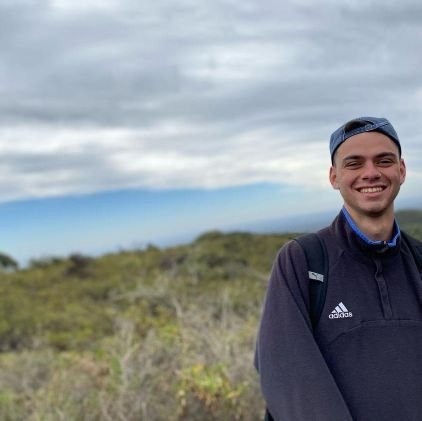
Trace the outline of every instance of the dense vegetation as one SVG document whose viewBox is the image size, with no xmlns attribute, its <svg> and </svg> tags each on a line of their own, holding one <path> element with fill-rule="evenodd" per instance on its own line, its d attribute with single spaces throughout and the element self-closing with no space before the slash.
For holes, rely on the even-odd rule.
<svg viewBox="0 0 422 421">
<path fill-rule="evenodd" d="M 0 420 L 55 420 L 198 420 L 258 420 L 262 418 L 263 403 L 260 396 L 257 377 L 252 366 L 254 343 L 261 304 L 273 258 L 279 248 L 295 235 L 262 235 L 210 232 L 201 236 L 191 244 L 164 249 L 150 246 L 145 250 L 123 252 L 94 259 L 81 255 L 32 261 L 29 269 L 2 272 L 0 283 Z M 421 219 L 415 221 L 407 219 L 399 223 L 421 239 Z"/>
<path fill-rule="evenodd" d="M 405 230 L 410 234 L 419 239 L 422 239 L 422 211 L 418 210 L 403 210 L 397 213 L 397 219 L 399 224 L 401 228 Z"/>
<path fill-rule="evenodd" d="M 291 236 L 274 235 L 226 234 L 211 232 L 199 237 L 193 244 L 161 250 L 152 246 L 142 251 L 129 251 L 94 259 L 78 255 L 32 262 L 31 268 L 13 273 L 2 273 L 0 286 L 0 420 L 212 420 L 255 420 L 261 417 L 263 407 L 252 363 L 253 348 L 259 312 L 269 270 L 277 249 Z"/>
</svg>

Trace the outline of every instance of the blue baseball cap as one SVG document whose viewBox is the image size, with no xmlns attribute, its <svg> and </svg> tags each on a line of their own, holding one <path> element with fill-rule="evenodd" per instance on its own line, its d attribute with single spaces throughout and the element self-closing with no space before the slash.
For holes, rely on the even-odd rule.
<svg viewBox="0 0 422 421">
<path fill-rule="evenodd" d="M 346 140 L 351 137 L 360 133 L 374 131 L 379 132 L 389 137 L 398 147 L 400 157 L 401 155 L 401 148 L 398 136 L 395 130 L 391 124 L 386 118 L 368 117 L 359 117 L 348 122 L 332 133 L 330 140 L 330 148 L 331 160 L 333 164 L 334 155 L 339 146 Z"/>
</svg>

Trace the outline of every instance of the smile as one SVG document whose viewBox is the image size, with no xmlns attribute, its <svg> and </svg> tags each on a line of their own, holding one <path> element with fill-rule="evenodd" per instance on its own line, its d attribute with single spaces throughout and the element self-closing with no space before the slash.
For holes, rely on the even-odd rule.
<svg viewBox="0 0 422 421">
<path fill-rule="evenodd" d="M 366 188 L 357 189 L 362 193 L 375 193 L 383 191 L 385 189 L 382 187 L 368 187 Z"/>
</svg>

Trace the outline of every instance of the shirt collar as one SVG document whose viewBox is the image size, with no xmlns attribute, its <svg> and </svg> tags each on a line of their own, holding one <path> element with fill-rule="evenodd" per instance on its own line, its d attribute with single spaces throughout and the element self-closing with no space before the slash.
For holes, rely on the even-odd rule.
<svg viewBox="0 0 422 421">
<path fill-rule="evenodd" d="M 400 230 L 398 225 L 396 221 L 394 220 L 393 230 L 393 234 L 392 238 L 388 241 L 379 240 L 375 241 L 367 237 L 357 226 L 348 212 L 343 205 L 342 211 L 347 221 L 354 232 L 367 244 L 371 246 L 378 246 L 382 245 L 390 247 L 395 247 L 400 236 Z"/>
</svg>

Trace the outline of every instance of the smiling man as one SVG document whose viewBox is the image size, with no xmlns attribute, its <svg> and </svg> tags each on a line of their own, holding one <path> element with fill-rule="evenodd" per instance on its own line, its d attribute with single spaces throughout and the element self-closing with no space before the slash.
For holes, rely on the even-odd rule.
<svg viewBox="0 0 422 421">
<path fill-rule="evenodd" d="M 344 201 L 343 208 L 330 226 L 318 232 L 316 236 L 322 251 L 320 259 L 325 261 L 323 273 L 316 273 L 311 266 L 313 252 L 300 241 L 291 241 L 280 250 L 274 263 L 265 300 L 256 348 L 255 363 L 260 375 L 262 391 L 268 407 L 266 419 L 280 421 L 414 421 L 422 419 L 422 285 L 419 249 L 422 244 L 402 233 L 394 217 L 394 201 L 406 176 L 406 167 L 401 155 L 401 145 L 396 131 L 386 118 L 363 117 L 349 121 L 334 132 L 330 139 L 331 166 L 329 176 L 333 188 L 338 189 Z"/>
<path fill-rule="evenodd" d="M 332 135 L 330 146 L 333 165 L 330 169 L 330 182 L 335 189 L 339 189 L 344 201 L 344 206 L 351 218 L 362 231 L 368 233 L 371 238 L 378 240 L 388 239 L 392 232 L 394 217 L 394 201 L 406 176 L 406 169 L 404 161 L 401 157 L 401 149 L 397 134 L 386 119 L 371 119 L 367 121 L 362 119 L 352 121 Z M 377 130 L 361 131 L 375 126 Z M 388 127 L 389 131 L 384 130 Z"/>
</svg>

